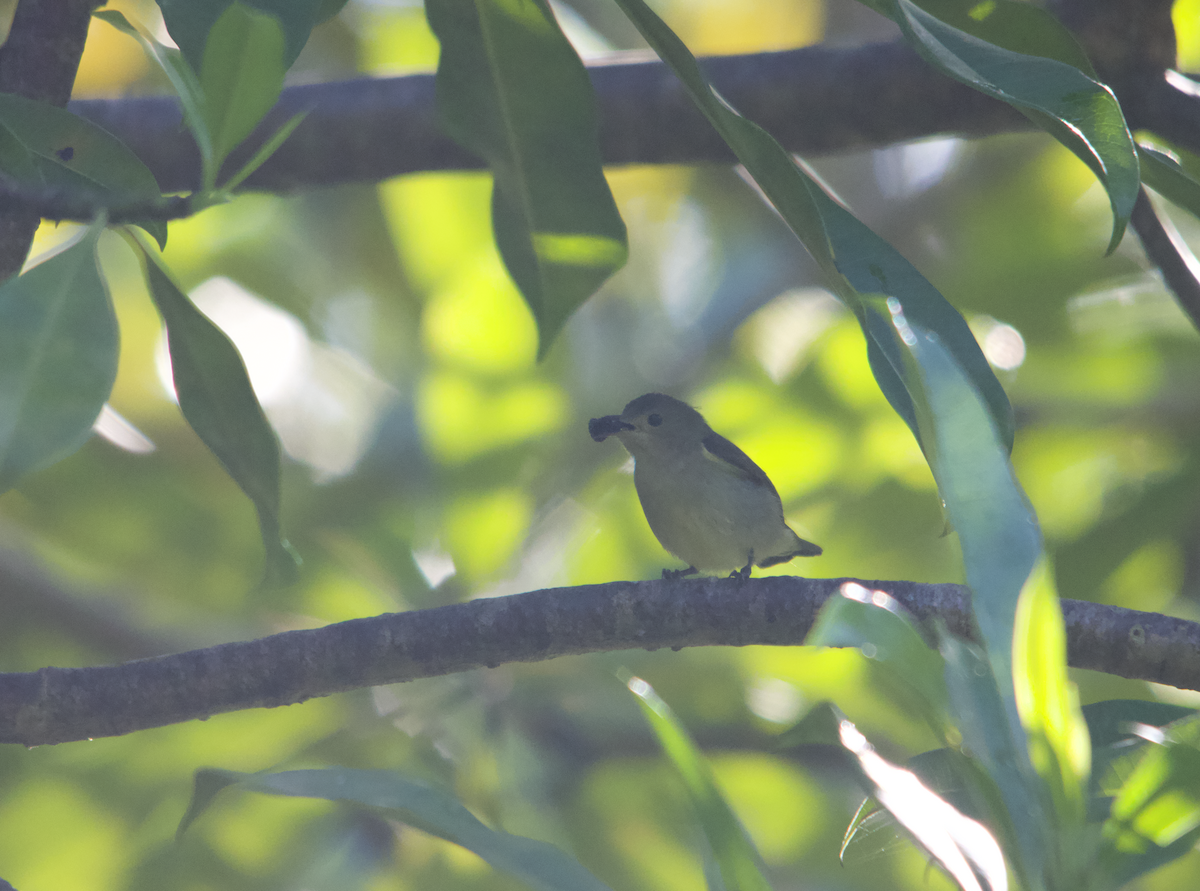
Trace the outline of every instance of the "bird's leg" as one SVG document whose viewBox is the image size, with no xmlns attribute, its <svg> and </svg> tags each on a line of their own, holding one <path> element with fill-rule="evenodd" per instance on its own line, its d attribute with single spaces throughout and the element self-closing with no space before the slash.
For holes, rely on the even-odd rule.
<svg viewBox="0 0 1200 891">
<path fill-rule="evenodd" d="M 685 569 L 674 570 L 666 569 L 662 569 L 662 578 L 666 580 L 672 580 L 692 575 L 697 574 L 698 570 L 694 566 L 690 566 Z"/>
<path fill-rule="evenodd" d="M 748 554 L 748 561 L 746 565 L 739 570 L 733 571 L 728 578 L 736 578 L 743 581 L 749 578 L 754 564 L 754 552 L 752 548 Z"/>
</svg>

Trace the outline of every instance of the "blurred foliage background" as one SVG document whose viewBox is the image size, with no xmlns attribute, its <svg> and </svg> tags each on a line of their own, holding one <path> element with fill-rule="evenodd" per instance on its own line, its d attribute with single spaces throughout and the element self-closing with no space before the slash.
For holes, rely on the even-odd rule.
<svg viewBox="0 0 1200 891">
<path fill-rule="evenodd" d="M 620 446 L 590 441 L 585 422 L 653 389 L 686 398 L 770 473 L 795 530 L 825 547 L 825 555 L 765 572 L 960 582 L 957 538 L 945 534 L 933 480 L 911 436 L 876 389 L 856 322 L 823 290 L 797 241 L 733 171 L 724 167 L 612 168 L 608 174 L 630 232 L 631 262 L 573 318 L 543 364 L 535 364 L 535 326 L 491 244 L 485 174 L 425 175 L 284 197 L 251 194 L 171 227 L 166 259 L 198 304 L 235 339 L 286 451 L 285 530 L 306 561 L 299 584 L 265 591 L 254 510 L 183 421 L 173 403 L 159 323 L 126 244 L 106 234 L 101 253 L 122 325 L 123 354 L 110 417 L 84 449 L 0 498 L 1 562 L 54 583 L 0 594 L 0 671 L 100 664 L 370 615 L 553 586 L 654 577 L 672 561 L 645 526 Z M 889 838 L 856 847 L 843 867 L 836 852 L 860 793 L 822 750 L 776 751 L 774 736 L 816 701 L 832 697 L 888 757 L 905 758 L 937 742 L 872 689 L 858 653 L 753 647 L 579 657 L 447 677 L 56 748 L 0 750 L 0 873 L 18 889 L 283 888 L 459 889 L 519 887 L 462 850 L 365 813 L 304 801 L 229 795 L 177 845 L 172 838 L 198 766 L 244 770 L 331 765 L 396 769 L 451 790 L 492 826 L 562 844 L 616 889 L 692 889 L 703 885 L 701 837 L 617 673 L 624 669 L 649 679 L 712 756 L 719 779 L 767 860 L 776 888 L 949 887 L 912 847 Z M 1199 337 L 1147 266 L 1134 235 L 1106 259 L 1109 202 L 1087 169 L 1049 136 L 1030 134 L 967 142 L 949 138 L 818 160 L 814 167 L 864 221 L 899 248 L 969 319 L 1018 411 L 1015 466 L 1042 522 L 1063 595 L 1196 618 L 1200 570 Z M 696 53 L 720 54 L 889 37 L 891 24 L 849 0 L 667 0 L 656 7 Z M 288 82 L 433 70 L 438 50 L 418 3 L 356 0 L 314 33 Z M 95 22 L 75 90 L 78 97 L 163 91 L 133 41 Z M 584 57 L 637 46 L 635 34 L 612 4 L 580 0 L 558 11 Z M 1118 696 L 1200 704 L 1193 694 L 1077 671 L 1085 702 Z M 1182 67 L 1200 67 L 1200 2 L 1175 3 Z M 1186 887 L 1200 872 L 1194 853 L 1142 882 L 1144 888 Z M 41 229 L 35 256 L 71 234 L 67 225 Z M 118 2 L 129 17 L 155 22 L 153 2 Z M 1198 224 L 1164 206 L 1196 248 Z"/>
</svg>

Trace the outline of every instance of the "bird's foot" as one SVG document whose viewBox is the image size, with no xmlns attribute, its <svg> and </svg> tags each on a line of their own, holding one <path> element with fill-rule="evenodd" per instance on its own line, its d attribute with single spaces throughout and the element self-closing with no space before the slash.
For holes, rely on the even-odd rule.
<svg viewBox="0 0 1200 891">
<path fill-rule="evenodd" d="M 750 550 L 747 564 L 739 570 L 736 570 L 730 574 L 729 578 L 733 579 L 735 578 L 744 581 L 750 577 L 754 562 L 754 551 Z"/>
<path fill-rule="evenodd" d="M 666 580 L 673 580 L 696 574 L 698 571 L 694 566 L 690 566 L 685 569 L 676 570 L 662 569 L 662 578 Z"/>
</svg>

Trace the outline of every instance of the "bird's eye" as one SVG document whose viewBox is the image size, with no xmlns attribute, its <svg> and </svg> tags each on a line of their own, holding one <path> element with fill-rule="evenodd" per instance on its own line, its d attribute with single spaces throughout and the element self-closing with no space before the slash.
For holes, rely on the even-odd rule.
<svg viewBox="0 0 1200 891">
<path fill-rule="evenodd" d="M 660 414 L 656 413 L 652 413 L 646 418 L 651 427 L 657 427 L 662 424 L 663 420 Z"/>
</svg>

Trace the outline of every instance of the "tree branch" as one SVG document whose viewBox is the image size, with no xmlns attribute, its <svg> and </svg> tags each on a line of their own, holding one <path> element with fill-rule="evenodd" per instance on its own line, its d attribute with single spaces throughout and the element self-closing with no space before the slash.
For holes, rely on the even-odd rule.
<svg viewBox="0 0 1200 891">
<path fill-rule="evenodd" d="M 102 0 L 19 0 L 6 42 L 0 49 L 0 92 L 11 93 L 63 107 L 69 98 L 83 50 L 92 10 L 101 4 Z M 38 214 L 22 206 L 13 206 L 0 199 L 0 282 L 20 271 L 27 255 L 40 219 Z"/>
<path fill-rule="evenodd" d="M 694 646 L 797 645 L 804 640 L 821 605 L 847 580 L 780 576 L 745 581 L 711 578 L 690 580 L 630 582 L 546 590 L 358 620 L 107 667 L 43 669 L 26 674 L 0 674 L 0 742 L 35 745 L 117 735 L 240 709 L 287 705 L 338 692 L 519 662 L 602 651 Z M 1071 665 L 1200 690 L 1200 624 L 1159 615 L 1076 601 L 1064 601 Z M 965 588 L 953 584 L 931 585 L 899 581 L 860 583 L 890 592 L 921 620 L 939 617 L 953 633 L 966 636 L 970 627 Z"/>
<path fill-rule="evenodd" d="M 1024 118 L 1007 106 L 938 74 L 901 42 L 850 48 L 811 47 L 783 52 L 704 59 L 704 68 L 728 99 L 746 115 L 766 127 L 791 151 L 815 155 L 886 144 L 944 132 L 984 135 L 1028 127 Z M 299 111 L 310 113 L 279 151 L 246 182 L 246 188 L 275 192 L 350 182 L 376 182 L 397 175 L 423 171 L 480 169 L 483 163 L 443 134 L 436 118 L 432 74 L 289 87 L 261 127 L 227 163 L 235 170 L 278 128 Z M 607 164 L 734 162 L 734 157 L 665 65 L 634 52 L 588 69 L 599 101 L 601 155 Z M 165 191 L 192 189 L 200 182 L 199 158 L 189 136 L 181 130 L 178 104 L 167 96 L 75 102 L 69 107 L 126 142 L 151 169 Z"/>
<path fill-rule="evenodd" d="M 815 46 L 790 51 L 704 59 L 701 63 L 716 86 L 742 113 L 766 128 L 790 151 L 812 156 L 882 146 L 946 133 L 974 137 L 1025 129 L 1031 125 L 1020 113 L 936 72 L 901 40 L 850 48 Z M 247 181 L 247 188 L 275 192 L 350 182 L 377 182 L 392 176 L 422 171 L 477 169 L 483 164 L 440 132 L 437 118 L 432 74 L 298 86 L 287 89 L 261 129 L 228 164 L 236 166 L 297 111 L 310 114 L 276 155 Z M 1081 41 L 1102 78 L 1118 96 L 1132 127 L 1155 130 L 1186 148 L 1200 151 L 1200 113 L 1183 77 L 1163 78 L 1175 60 L 1169 0 L 1062 0 L 1054 8 Z M 599 102 L 601 154 L 607 164 L 732 163 L 732 155 L 664 64 L 627 53 L 588 68 Z M 180 114 L 173 98 L 150 97 L 73 103 L 71 109 L 117 135 L 147 163 L 166 192 L 194 189 L 200 180 L 198 154 L 180 124 Z"/>
<path fill-rule="evenodd" d="M 90 193 L 61 187 L 37 186 L 20 183 L 0 173 L 0 207 L 34 213 L 40 217 L 57 222 L 66 221 L 90 222 L 104 212 L 110 224 L 161 222 L 186 218 L 195 212 L 191 195 L 177 195 L 148 199 L 124 200 L 97 192 Z"/>
</svg>

